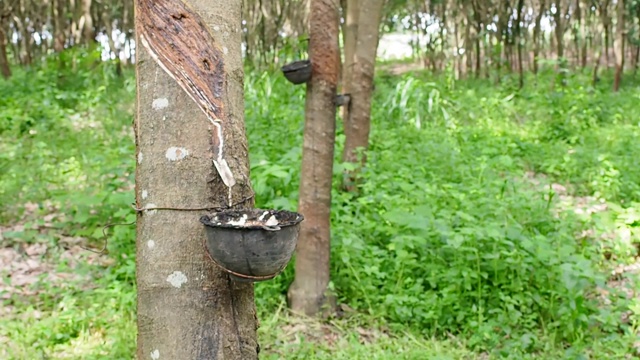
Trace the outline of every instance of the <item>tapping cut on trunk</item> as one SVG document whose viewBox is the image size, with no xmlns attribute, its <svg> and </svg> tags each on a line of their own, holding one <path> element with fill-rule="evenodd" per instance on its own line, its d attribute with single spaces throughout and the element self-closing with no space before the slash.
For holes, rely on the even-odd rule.
<svg viewBox="0 0 640 360">
<path fill-rule="evenodd" d="M 148 1 L 136 0 L 136 24 L 141 43 L 158 65 L 182 88 L 204 113 L 212 126 L 211 148 L 213 155 L 213 163 L 224 184 L 230 189 L 237 183 L 224 156 L 224 133 L 226 121 L 223 104 L 226 81 L 226 73 L 224 68 L 223 53 L 200 16 L 183 1 L 165 0 Z"/>
</svg>

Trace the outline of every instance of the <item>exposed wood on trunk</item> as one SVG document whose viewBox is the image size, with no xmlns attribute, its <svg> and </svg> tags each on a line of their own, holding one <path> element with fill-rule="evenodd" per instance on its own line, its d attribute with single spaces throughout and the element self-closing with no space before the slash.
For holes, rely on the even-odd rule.
<svg viewBox="0 0 640 360">
<path fill-rule="evenodd" d="M 335 98 L 339 74 L 340 53 L 338 44 L 339 24 L 339 2 L 335 0 L 311 0 L 309 53 L 313 66 L 311 79 L 307 86 L 301 180 L 299 194 L 299 212 L 305 216 L 305 220 L 301 225 L 295 265 L 296 275 L 288 293 L 290 305 L 294 311 L 311 315 L 317 314 L 327 305 L 332 306 L 331 299 L 327 292 L 329 281 L 330 236 L 330 214 L 336 115 Z"/>
<path fill-rule="evenodd" d="M 138 359 L 230 359 L 234 360 L 257 359 L 256 328 L 257 324 L 252 284 L 234 282 L 208 259 L 203 244 L 204 228 L 197 219 L 204 213 L 197 211 L 145 210 L 137 216 Z M 137 68 L 138 95 L 135 128 L 137 150 L 136 203 L 139 208 L 167 207 L 178 208 L 221 208 L 226 206 L 228 193 L 212 162 L 213 126 L 195 103 L 158 64 L 143 46 L 139 46 Z M 204 40 L 192 26 L 182 27 L 187 18 L 196 18 L 194 11 L 201 14 L 209 28 L 221 29 L 213 34 L 217 47 L 228 49 L 219 58 L 211 59 L 210 66 L 222 80 L 216 97 L 224 106 L 228 131 L 224 134 L 225 150 L 237 181 L 233 193 L 233 201 L 240 207 L 252 208 L 252 192 L 249 180 L 249 166 L 243 118 L 243 69 L 241 57 L 241 0 L 220 0 L 213 6 L 206 0 L 191 0 L 188 7 L 175 0 L 137 0 L 137 12 L 141 10 L 140 5 L 160 7 L 167 17 L 153 25 L 160 31 L 175 32 L 174 36 Z M 140 26 L 141 18 L 136 16 L 136 26 Z"/>
</svg>

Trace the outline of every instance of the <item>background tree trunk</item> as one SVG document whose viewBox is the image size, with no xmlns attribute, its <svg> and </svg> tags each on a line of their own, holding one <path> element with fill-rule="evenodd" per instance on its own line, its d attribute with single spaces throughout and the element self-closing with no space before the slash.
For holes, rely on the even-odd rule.
<svg viewBox="0 0 640 360">
<path fill-rule="evenodd" d="M 558 0 L 555 4 L 556 9 L 554 15 L 555 28 L 556 50 L 556 54 L 559 65 L 564 55 L 564 24 L 565 20 L 564 20 L 561 6 L 562 2 Z"/>
<path fill-rule="evenodd" d="M 358 0 L 346 0 L 346 14 L 345 25 L 343 29 L 344 49 L 344 63 L 342 69 L 342 93 L 346 94 L 350 94 L 352 90 L 352 73 L 356 46 L 359 16 L 359 4 Z M 346 119 L 348 115 L 348 106 L 343 106 L 343 119 Z"/>
<path fill-rule="evenodd" d="M 517 47 L 518 68 L 519 74 L 519 88 L 522 89 L 524 85 L 524 69 L 522 57 L 522 28 L 520 24 L 521 23 L 522 15 L 524 4 L 524 0 L 518 0 L 517 11 L 517 15 L 515 28 L 517 29 L 514 36 Z"/>
<path fill-rule="evenodd" d="M 541 20 L 544 14 L 545 0 L 539 0 L 540 2 L 539 10 L 536 16 L 535 23 L 533 38 L 534 45 L 533 56 L 534 56 L 533 63 L 533 71 L 534 75 L 538 73 L 538 61 L 540 52 Z"/>
<path fill-rule="evenodd" d="M 138 359 L 231 359 L 236 360 L 257 359 L 256 328 L 257 324 L 252 284 L 234 282 L 209 260 L 203 246 L 204 226 L 199 223 L 200 212 L 161 210 L 147 210 L 138 215 L 137 231 Z M 184 208 L 225 207 L 228 192 L 212 164 L 212 130 L 206 117 L 178 85 L 152 59 L 143 46 L 139 46 L 137 68 L 138 97 L 135 127 L 137 150 L 136 203 L 139 208 L 164 207 Z M 191 0 L 188 4 L 213 26 L 222 30 L 213 33 L 218 46 L 229 49 L 221 58 L 224 62 L 224 94 L 221 95 L 226 115 L 225 153 L 237 181 L 233 189 L 234 204 L 251 195 L 246 140 L 243 121 L 243 69 L 241 55 L 241 0 L 222 0 L 213 5 L 207 0 Z M 141 4 L 157 4 L 157 0 L 137 0 L 138 16 Z M 140 19 L 136 17 L 136 25 L 140 27 Z"/>
<path fill-rule="evenodd" d="M 5 34 L 4 29 L 0 27 L 0 72 L 5 79 L 11 78 L 11 71 L 9 63 L 6 49 L 7 45 L 7 40 Z"/>
<path fill-rule="evenodd" d="M 625 15 L 625 4 L 624 0 L 618 0 L 617 5 L 617 12 L 616 34 L 614 50 L 616 65 L 616 69 L 613 88 L 613 91 L 618 91 L 620 87 L 624 68 L 625 56 Z"/>
<path fill-rule="evenodd" d="M 82 17 L 81 26 L 82 34 L 86 43 L 89 44 L 95 40 L 95 35 L 93 19 L 91 14 L 91 10 L 92 0 L 81 0 L 82 8 Z"/>
<path fill-rule="evenodd" d="M 331 297 L 327 293 L 329 278 L 330 240 L 330 214 L 336 115 L 335 98 L 339 74 L 340 54 L 338 41 L 339 27 L 339 2 L 335 0 L 311 0 L 309 54 L 313 65 L 311 81 L 307 84 L 307 92 L 302 165 L 299 201 L 299 211 L 305 216 L 305 220 L 301 225 L 295 267 L 296 271 L 295 280 L 289 289 L 288 296 L 291 308 L 295 311 L 309 315 L 318 314 L 324 305 L 330 305 Z"/>
<path fill-rule="evenodd" d="M 373 88 L 373 81 L 377 48 L 378 44 L 379 30 L 384 0 L 371 0 L 360 7 L 357 39 L 353 69 L 351 75 L 351 98 L 344 124 L 345 142 L 343 157 L 343 161 L 354 163 L 358 162 L 358 149 L 366 150 L 368 147 L 370 127 L 371 100 Z M 349 173 L 345 179 L 344 186 L 348 189 L 352 189 L 354 179 Z M 363 155 L 359 163 L 363 166 L 367 158 Z"/>
<path fill-rule="evenodd" d="M 54 51 L 59 52 L 63 50 L 65 46 L 65 28 L 66 23 L 64 0 L 53 0 L 52 12 L 53 10 L 54 34 Z"/>
<path fill-rule="evenodd" d="M 604 54 L 605 60 L 605 67 L 609 67 L 609 54 L 610 32 L 609 32 L 611 20 L 608 13 L 608 7 L 611 0 L 605 0 L 599 4 L 599 10 L 603 28 L 604 32 L 604 41 L 603 48 L 601 52 Z"/>
</svg>

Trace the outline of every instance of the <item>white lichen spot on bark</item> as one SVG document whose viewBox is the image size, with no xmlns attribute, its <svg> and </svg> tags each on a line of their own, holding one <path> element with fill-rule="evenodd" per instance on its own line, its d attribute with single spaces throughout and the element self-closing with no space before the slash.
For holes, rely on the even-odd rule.
<svg viewBox="0 0 640 360">
<path fill-rule="evenodd" d="M 155 246 L 155 242 L 154 240 L 151 240 L 147 241 L 147 246 L 149 249 L 153 249 Z"/>
<path fill-rule="evenodd" d="M 141 164 L 143 160 L 143 156 L 142 152 L 139 152 L 137 158 L 138 165 L 139 164 Z"/>
<path fill-rule="evenodd" d="M 188 156 L 189 155 L 189 151 L 185 148 L 181 147 L 170 147 L 166 152 L 165 157 L 170 161 L 176 161 L 181 160 Z"/>
<path fill-rule="evenodd" d="M 164 98 L 158 98 L 153 100 L 152 105 L 153 109 L 158 110 L 164 109 L 164 108 L 168 107 L 169 103 L 168 99 Z"/>
<path fill-rule="evenodd" d="M 150 354 L 152 360 L 156 360 L 160 359 L 160 354 L 159 350 L 155 349 Z"/>
<path fill-rule="evenodd" d="M 141 195 L 141 196 L 143 200 L 148 198 L 148 191 L 146 190 L 142 190 Z"/>
<path fill-rule="evenodd" d="M 177 288 L 180 288 L 183 284 L 187 282 L 188 280 L 185 274 L 179 271 L 174 271 L 173 273 L 168 276 L 166 280 L 173 286 Z"/>
<path fill-rule="evenodd" d="M 151 210 L 145 210 L 145 213 L 152 215 L 156 213 L 158 211 L 151 208 L 155 208 L 158 206 L 154 205 L 156 204 L 150 203 L 145 206 L 145 209 L 153 209 Z"/>
</svg>

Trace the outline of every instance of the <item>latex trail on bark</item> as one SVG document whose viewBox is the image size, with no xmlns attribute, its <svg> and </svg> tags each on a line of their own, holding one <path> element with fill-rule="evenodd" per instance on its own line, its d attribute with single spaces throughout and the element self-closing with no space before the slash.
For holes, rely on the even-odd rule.
<svg viewBox="0 0 640 360">
<path fill-rule="evenodd" d="M 204 113 L 213 126 L 212 146 L 213 162 L 224 184 L 230 188 L 237 183 L 224 157 L 224 141 L 223 132 L 226 124 L 223 106 L 223 98 L 226 79 L 222 50 L 218 47 L 212 35 L 201 17 L 182 0 L 136 0 L 136 16 L 137 32 L 142 45 L 161 68 L 175 80 Z"/>
</svg>

